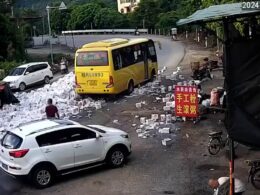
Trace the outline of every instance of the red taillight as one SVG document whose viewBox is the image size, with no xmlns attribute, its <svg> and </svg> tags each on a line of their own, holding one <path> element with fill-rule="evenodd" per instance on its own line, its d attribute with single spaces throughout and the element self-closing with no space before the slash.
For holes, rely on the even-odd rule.
<svg viewBox="0 0 260 195">
<path fill-rule="evenodd" d="M 25 156 L 29 151 L 29 149 L 22 149 L 24 150 L 11 151 L 10 150 L 9 155 L 15 158 L 21 158 Z"/>
<path fill-rule="evenodd" d="M 82 87 L 78 84 L 77 80 L 77 76 L 75 76 L 75 83 L 77 88 L 78 88 Z"/>
<path fill-rule="evenodd" d="M 110 88 L 114 86 L 114 84 L 113 77 L 111 75 L 109 78 L 109 83 L 106 87 L 106 88 Z"/>
</svg>

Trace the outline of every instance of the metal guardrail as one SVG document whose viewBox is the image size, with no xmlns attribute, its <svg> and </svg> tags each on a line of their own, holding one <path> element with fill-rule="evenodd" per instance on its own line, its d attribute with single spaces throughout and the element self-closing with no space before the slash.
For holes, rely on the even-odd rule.
<svg viewBox="0 0 260 195">
<path fill-rule="evenodd" d="M 93 29 L 89 30 L 74 30 L 62 31 L 63 36 L 65 34 L 105 34 L 109 33 L 113 34 L 117 34 L 130 33 L 128 34 L 135 33 L 136 31 L 136 29 L 94 29 L 96 30 Z M 148 34 L 148 29 L 138 29 L 137 31 L 142 34 Z"/>
</svg>

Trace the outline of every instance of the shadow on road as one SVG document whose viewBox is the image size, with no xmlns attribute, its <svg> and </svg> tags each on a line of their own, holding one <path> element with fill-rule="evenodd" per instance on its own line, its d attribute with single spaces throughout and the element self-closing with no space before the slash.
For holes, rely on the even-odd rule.
<svg viewBox="0 0 260 195">
<path fill-rule="evenodd" d="M 19 180 L 7 175 L 1 171 L 0 172 L 0 194 L 3 195 L 10 195 L 20 191 L 20 188 L 21 190 L 23 184 L 19 181 Z"/>
</svg>

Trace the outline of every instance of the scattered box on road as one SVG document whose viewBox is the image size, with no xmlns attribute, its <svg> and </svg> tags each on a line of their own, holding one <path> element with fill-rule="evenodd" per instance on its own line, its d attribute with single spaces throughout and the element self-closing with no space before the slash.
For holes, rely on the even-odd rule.
<svg viewBox="0 0 260 195">
<path fill-rule="evenodd" d="M 166 138 L 162 140 L 162 145 L 167 146 L 171 145 L 172 143 L 172 139 L 168 138 Z"/>
</svg>

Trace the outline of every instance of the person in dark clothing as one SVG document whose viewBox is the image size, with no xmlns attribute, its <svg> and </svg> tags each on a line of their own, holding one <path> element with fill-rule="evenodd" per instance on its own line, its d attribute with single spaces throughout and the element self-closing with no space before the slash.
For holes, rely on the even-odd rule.
<svg viewBox="0 0 260 195">
<path fill-rule="evenodd" d="M 11 90 L 10 86 L 7 83 L 3 82 L 0 81 L 0 110 L 4 104 L 12 104 L 19 103 L 19 101 L 14 95 Z"/>
<path fill-rule="evenodd" d="M 57 107 L 54 105 L 53 106 L 53 102 L 52 99 L 48 99 L 48 103 L 47 101 L 48 104 L 45 109 L 46 114 L 47 118 L 59 118 L 59 115 Z"/>
<path fill-rule="evenodd" d="M 205 58 L 203 59 L 204 63 L 202 65 L 202 69 L 200 70 L 200 74 L 203 75 L 205 75 L 209 66 L 209 59 L 207 58 Z"/>
</svg>

